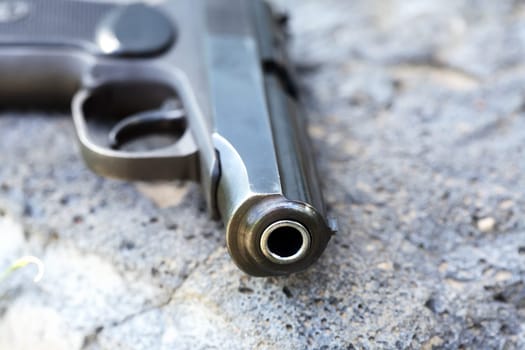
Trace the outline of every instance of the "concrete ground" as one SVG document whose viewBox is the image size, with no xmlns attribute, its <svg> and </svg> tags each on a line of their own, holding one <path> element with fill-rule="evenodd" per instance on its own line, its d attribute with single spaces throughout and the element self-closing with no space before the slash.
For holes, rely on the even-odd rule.
<svg viewBox="0 0 525 350">
<path fill-rule="evenodd" d="M 0 349 L 524 349 L 525 341 L 525 2 L 517 0 L 278 0 L 278 5 L 292 14 L 293 52 L 307 106 L 310 128 L 330 209 L 339 219 L 340 231 L 317 264 L 306 272 L 283 278 L 251 278 L 237 269 L 226 252 L 223 228 L 208 218 L 198 186 L 185 183 L 156 185 L 134 184 L 102 179 L 88 171 L 77 153 L 70 117 L 58 115 L 4 113 L 0 119 L 0 271 L 20 256 L 30 254 L 41 258 L 47 268 L 43 280 L 36 284 L 31 281 L 34 271 L 29 267 L 0 282 Z"/>
</svg>

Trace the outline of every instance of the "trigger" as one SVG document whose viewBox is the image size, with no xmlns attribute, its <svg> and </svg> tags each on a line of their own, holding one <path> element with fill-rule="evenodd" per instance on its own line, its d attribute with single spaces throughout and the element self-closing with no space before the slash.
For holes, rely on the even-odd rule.
<svg viewBox="0 0 525 350">
<path fill-rule="evenodd" d="M 185 112 L 182 108 L 174 109 L 162 109 L 146 111 L 134 114 L 121 121 L 112 128 L 108 135 L 109 145 L 112 149 L 118 149 L 124 144 L 147 135 L 156 134 L 170 135 L 179 138 L 183 135 L 186 129 L 186 116 Z"/>
</svg>

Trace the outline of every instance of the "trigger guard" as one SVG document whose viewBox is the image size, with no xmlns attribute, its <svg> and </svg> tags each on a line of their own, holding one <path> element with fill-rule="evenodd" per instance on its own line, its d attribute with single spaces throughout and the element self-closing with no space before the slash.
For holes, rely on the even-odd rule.
<svg viewBox="0 0 525 350">
<path fill-rule="evenodd" d="M 72 111 L 74 124 L 82 155 L 89 168 L 96 173 L 105 176 L 127 180 L 155 181 L 160 180 L 192 180 L 196 181 L 200 180 L 199 151 L 190 130 L 186 128 L 180 139 L 176 143 L 169 147 L 150 151 L 132 152 L 117 150 L 101 146 L 91 139 L 89 130 L 84 113 L 84 106 L 95 89 L 85 89 L 79 91 L 74 97 L 72 103 Z"/>
</svg>

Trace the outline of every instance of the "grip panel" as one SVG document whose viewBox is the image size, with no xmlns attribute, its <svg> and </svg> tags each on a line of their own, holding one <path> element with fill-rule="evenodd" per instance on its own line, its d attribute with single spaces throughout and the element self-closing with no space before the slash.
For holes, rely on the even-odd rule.
<svg viewBox="0 0 525 350">
<path fill-rule="evenodd" d="M 5 2 L 0 6 L 6 7 L 3 13 L 12 13 L 13 20 L 9 20 L 9 15 L 4 16 L 4 20 L 0 22 L 0 45 L 19 46 L 39 46 L 43 45 L 64 46 L 72 46 L 90 51 L 96 51 L 97 47 L 94 41 L 96 29 L 103 16 L 117 6 L 112 4 L 75 1 L 53 0 L 25 0 L 21 1 Z"/>
<path fill-rule="evenodd" d="M 173 23 L 162 13 L 152 7 L 140 3 L 125 5 L 65 0 L 17 0 L 15 1 L 0 2 L 0 46 L 19 46 L 32 47 L 36 46 L 71 47 L 97 55 L 138 56 L 149 56 L 156 55 L 165 51 L 171 46 L 175 38 L 175 29 Z"/>
</svg>

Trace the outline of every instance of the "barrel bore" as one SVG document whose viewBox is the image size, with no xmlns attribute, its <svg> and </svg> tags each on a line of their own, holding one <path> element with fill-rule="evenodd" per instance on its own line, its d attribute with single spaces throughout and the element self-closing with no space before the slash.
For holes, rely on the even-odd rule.
<svg viewBox="0 0 525 350">
<path fill-rule="evenodd" d="M 262 233 L 260 245 L 262 253 L 271 261 L 278 264 L 290 264 L 300 260 L 307 254 L 310 247 L 311 238 L 307 229 L 301 224 L 295 221 L 289 220 L 282 220 L 274 223 L 267 227 Z"/>
</svg>

